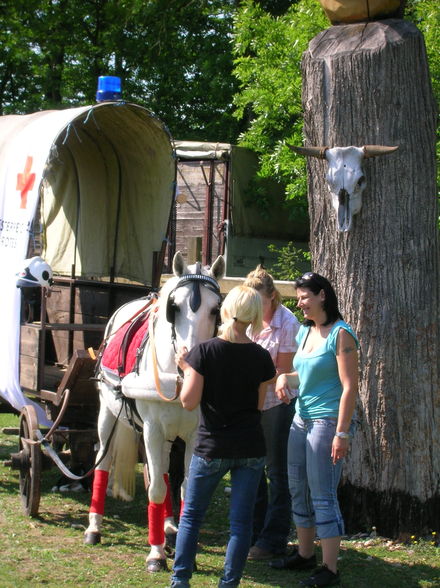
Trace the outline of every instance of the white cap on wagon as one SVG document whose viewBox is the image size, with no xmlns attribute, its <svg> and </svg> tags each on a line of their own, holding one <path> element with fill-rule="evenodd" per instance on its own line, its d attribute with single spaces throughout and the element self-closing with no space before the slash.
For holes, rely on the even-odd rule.
<svg viewBox="0 0 440 588">
<path fill-rule="evenodd" d="M 49 264 L 44 261 L 41 257 L 36 256 L 25 260 L 24 261 L 24 266 L 22 270 L 17 273 L 18 278 L 16 283 L 17 287 L 43 287 L 50 288 L 53 281 L 53 274 L 52 269 Z"/>
</svg>

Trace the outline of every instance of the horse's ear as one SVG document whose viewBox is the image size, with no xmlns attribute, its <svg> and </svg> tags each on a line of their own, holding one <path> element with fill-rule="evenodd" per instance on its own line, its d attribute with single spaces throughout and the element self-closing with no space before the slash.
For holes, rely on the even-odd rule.
<svg viewBox="0 0 440 588">
<path fill-rule="evenodd" d="M 174 256 L 173 259 L 173 272 L 175 276 L 179 277 L 187 273 L 187 265 L 180 251 L 177 251 Z"/>
<path fill-rule="evenodd" d="M 211 276 L 218 280 L 224 277 L 226 268 L 225 265 L 224 257 L 220 255 L 217 258 L 212 265 L 210 269 L 210 272 Z"/>
</svg>

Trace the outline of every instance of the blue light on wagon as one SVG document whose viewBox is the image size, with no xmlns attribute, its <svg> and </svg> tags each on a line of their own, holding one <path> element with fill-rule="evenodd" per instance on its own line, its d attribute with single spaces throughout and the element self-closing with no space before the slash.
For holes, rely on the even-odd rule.
<svg viewBox="0 0 440 588">
<path fill-rule="evenodd" d="M 121 87 L 121 79 L 116 76 L 100 76 L 98 79 L 98 87 L 96 95 L 96 101 L 98 102 L 116 100 L 120 100 L 122 96 Z"/>
</svg>

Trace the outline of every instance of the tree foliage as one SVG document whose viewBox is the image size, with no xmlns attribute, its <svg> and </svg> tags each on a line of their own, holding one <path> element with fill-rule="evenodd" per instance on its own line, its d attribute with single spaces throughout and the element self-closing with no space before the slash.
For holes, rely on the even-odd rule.
<svg viewBox="0 0 440 588">
<path fill-rule="evenodd" d="M 426 46 L 434 93 L 439 103 L 440 99 L 440 4 L 429 0 L 414 0 L 409 3 L 407 18 L 414 22 L 424 36 Z"/>
<path fill-rule="evenodd" d="M 275 16 L 264 9 L 265 2 L 244 0 L 234 20 L 234 72 L 240 83 L 240 90 L 235 96 L 236 116 L 247 119 L 246 130 L 240 137 L 240 143 L 260 153 L 260 177 L 274 176 L 286 184 L 286 196 L 291 204 L 291 216 L 303 215 L 306 220 L 306 175 L 304 158 L 295 155 L 288 149 L 287 144 L 303 145 L 301 91 L 302 80 L 301 69 L 301 57 L 311 39 L 322 30 L 331 26 L 317 0 L 300 0 L 292 5 L 283 15 Z M 440 5 L 429 0 L 408 0 L 405 18 L 414 21 L 425 37 L 435 96 L 440 100 Z"/>
<path fill-rule="evenodd" d="M 287 198 L 293 202 L 291 214 L 303 217 L 307 222 L 306 177 L 304 159 L 293 154 L 286 144 L 302 145 L 301 57 L 311 39 L 328 24 L 318 1 L 312 0 L 303 0 L 291 6 L 284 15 L 275 17 L 264 11 L 260 5 L 250 0 L 245 0 L 234 21 L 234 72 L 240 82 L 240 91 L 235 95 L 236 117 L 248 120 L 246 131 L 240 136 L 240 143 L 260 153 L 260 177 L 272 176 L 285 183 Z"/>
<path fill-rule="evenodd" d="M 310 270 L 311 255 L 309 251 L 297 246 L 292 242 L 288 242 L 285 246 L 278 247 L 272 244 L 268 246 L 269 250 L 277 255 L 277 259 L 269 269 L 270 272 L 275 279 L 292 281 L 297 278 L 306 271 Z M 297 302 L 296 298 L 283 299 L 283 304 L 289 308 L 296 316 L 301 323 L 304 318 L 302 311 L 297 306 Z"/>
<path fill-rule="evenodd" d="M 233 95 L 238 85 L 232 74 L 232 56 L 230 48 L 233 12 L 238 2 L 230 0 L 3 0 L 0 23 L 0 113 L 30 113 L 36 110 L 83 105 L 94 102 L 98 75 L 116 75 L 122 78 L 124 99 L 143 105 L 165 120 L 175 138 L 186 139 L 234 142 L 240 129 L 240 121 L 233 117 Z"/>
<path fill-rule="evenodd" d="M 289 150 L 285 143 L 302 144 L 301 57 L 309 42 L 319 31 L 330 26 L 317 0 L 2 0 L 0 14 L 0 114 L 27 113 L 43 109 L 77 106 L 94 103 L 98 75 L 119 75 L 123 80 L 123 99 L 136 102 L 150 109 L 167 123 L 173 136 L 179 139 L 238 142 L 253 149 L 261 156 L 260 177 L 273 177 L 286 183 L 286 195 L 293 207 L 293 214 L 307 219 L 305 161 Z M 425 36 L 435 94 L 440 100 L 440 4 L 429 0 L 408 0 L 405 18 L 414 21 Z"/>
<path fill-rule="evenodd" d="M 413 0 L 408 8 L 411 19 L 418 27 L 424 35 L 428 58 L 434 94 L 438 105 L 440 104 L 440 7 L 439 3 L 428 0 Z M 440 162 L 440 133 L 438 133 L 437 148 L 437 162 Z M 437 167 L 437 184 L 440 190 L 440 164 Z M 439 212 L 438 225 L 440 230 L 440 210 Z M 438 193 L 438 199 L 440 204 L 440 191 Z"/>
</svg>

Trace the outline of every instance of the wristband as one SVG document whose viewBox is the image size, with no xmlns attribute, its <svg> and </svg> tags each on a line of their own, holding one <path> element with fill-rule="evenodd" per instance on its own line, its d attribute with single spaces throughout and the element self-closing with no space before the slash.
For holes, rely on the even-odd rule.
<svg viewBox="0 0 440 588">
<path fill-rule="evenodd" d="M 350 434 L 346 432 L 336 432 L 334 436 L 342 439 L 348 439 L 350 438 Z"/>
</svg>

